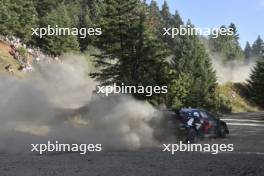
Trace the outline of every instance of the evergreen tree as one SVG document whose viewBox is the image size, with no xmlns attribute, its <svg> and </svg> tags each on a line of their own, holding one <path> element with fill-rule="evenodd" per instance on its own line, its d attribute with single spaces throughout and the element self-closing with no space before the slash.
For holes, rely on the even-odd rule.
<svg viewBox="0 0 264 176">
<path fill-rule="evenodd" d="M 173 107 L 180 108 L 184 106 L 187 107 L 195 107 L 212 108 L 213 106 L 215 90 L 217 84 L 216 81 L 216 75 L 212 67 L 212 65 L 204 47 L 197 36 L 181 36 L 181 42 L 174 52 L 175 57 L 173 60 L 173 64 L 171 70 L 172 75 L 172 79 L 170 85 L 170 96 L 169 105 Z M 189 20 L 187 26 L 193 27 Z"/>
<path fill-rule="evenodd" d="M 36 12 L 37 10 L 39 18 L 41 18 L 47 15 L 53 10 L 55 10 L 59 4 L 60 4 L 64 1 L 62 0 L 34 0 L 35 2 Z"/>
<path fill-rule="evenodd" d="M 178 11 L 177 12 L 176 10 L 175 15 L 163 15 L 163 24 L 165 21 L 165 24 L 161 25 L 167 28 L 180 28 L 180 26 L 184 24 L 180 15 Z M 180 36 L 175 36 L 173 39 L 171 36 L 167 35 L 160 35 L 163 42 L 167 44 L 167 46 L 170 50 L 172 53 L 175 49 L 176 46 L 177 48 L 180 44 Z M 166 2 L 163 6 L 163 14 L 167 14 L 168 11 L 169 13 L 169 9 L 166 4 Z M 164 33 L 164 29 L 161 33 L 163 34 Z"/>
<path fill-rule="evenodd" d="M 43 38 L 39 38 L 37 39 L 40 46 L 47 52 L 54 55 L 59 55 L 65 52 L 76 51 L 80 50 L 79 49 L 79 45 L 78 41 L 77 36 L 73 35 L 68 35 L 68 32 L 66 32 L 66 35 L 58 35 L 60 36 L 54 35 L 51 36 L 47 35 L 43 36 Z M 45 27 L 49 26 L 52 28 L 70 28 L 74 27 L 74 22 L 72 18 L 68 15 L 68 12 L 66 7 L 62 2 L 56 9 L 51 11 L 48 15 L 44 17 L 42 22 Z"/>
<path fill-rule="evenodd" d="M 174 28 L 178 28 L 182 25 L 184 24 L 184 23 L 178 11 L 175 11 L 175 13 L 172 18 L 172 25 Z"/>
<path fill-rule="evenodd" d="M 171 37 L 166 40 L 169 42 L 169 47 L 173 52 L 178 49 L 176 48 L 179 47 L 180 47 L 181 39 L 181 37 L 180 36 L 176 36 L 172 39 Z M 177 28 L 179 29 L 181 25 L 184 25 L 184 23 L 178 11 L 176 11 L 172 18 L 172 23 L 171 27 L 173 28 Z"/>
<path fill-rule="evenodd" d="M 221 35 L 219 31 L 223 31 L 228 29 L 227 28 L 225 25 L 223 25 L 218 29 L 220 30 L 216 31 L 213 32 L 217 34 L 211 34 L 209 39 L 209 43 L 211 47 L 210 48 L 211 51 L 214 52 L 225 54 L 224 47 L 226 44 L 227 39 L 226 35 Z"/>
<path fill-rule="evenodd" d="M 230 36 L 230 35 L 227 36 L 229 40 L 228 39 L 229 43 L 230 41 L 229 46 L 227 44 L 226 52 L 228 61 L 229 60 L 231 60 L 244 58 L 243 51 L 241 48 L 240 44 L 239 43 L 239 35 L 236 27 L 234 23 L 231 23 L 229 26 L 229 30 L 230 28 L 233 32 L 233 35 Z"/>
<path fill-rule="evenodd" d="M 138 76 L 142 79 L 140 79 L 140 84 L 144 86 L 162 86 L 167 85 L 168 81 L 167 65 L 167 61 L 166 58 L 168 57 L 169 53 L 165 45 L 160 38 L 153 33 L 151 33 L 151 29 L 148 25 L 147 26 L 148 22 L 143 23 L 143 22 L 146 17 L 141 16 L 142 24 L 140 28 L 138 29 L 142 29 L 139 34 L 140 38 L 141 38 L 138 46 L 137 45 L 139 56 L 139 65 L 140 71 Z M 162 95 L 155 96 L 155 94 L 152 98 L 152 99 L 156 100 L 158 104 L 162 104 L 165 103 L 165 97 Z"/>
<path fill-rule="evenodd" d="M 136 43 L 135 34 L 136 36 L 136 26 L 138 23 L 138 18 L 136 15 L 136 9 L 138 6 L 137 0 L 128 1 L 116 0 L 106 0 L 104 3 L 105 8 L 103 13 L 103 17 L 100 25 L 103 31 L 96 44 L 100 48 L 102 52 L 101 54 L 97 56 L 98 58 L 97 62 L 98 66 L 102 67 L 101 73 L 93 74 L 100 81 L 105 84 L 107 84 L 112 81 L 121 84 L 124 80 L 126 84 L 132 79 L 127 76 L 131 76 L 131 72 L 127 68 L 131 65 L 124 65 L 124 61 L 130 61 L 133 56 L 130 52 L 134 50 L 133 44 Z M 123 73 L 127 70 L 127 74 Z"/>
<path fill-rule="evenodd" d="M 148 25 L 151 30 L 152 28 L 152 31 L 150 31 L 156 33 L 157 36 L 160 35 L 160 32 L 163 26 L 162 25 L 162 18 L 161 13 L 157 4 L 156 0 L 151 0 L 148 11 L 147 20 Z"/>
<path fill-rule="evenodd" d="M 264 47 L 264 43 L 261 37 L 259 35 L 258 37 L 254 43 L 253 42 L 252 48 L 252 52 L 254 57 L 261 58 L 263 55 Z"/>
<path fill-rule="evenodd" d="M 33 28 L 36 26 L 37 18 L 37 14 L 32 0 L 6 0 L 0 2 L 0 32 L 4 35 L 13 35 L 21 38 L 26 42 L 27 42 L 32 38 L 31 33 L 32 33 L 31 28 Z"/>
<path fill-rule="evenodd" d="M 172 26 L 172 16 L 169 10 L 169 7 L 166 0 L 165 0 L 163 6 L 162 4 L 161 16 L 162 14 L 163 23 L 165 24 L 162 26 L 167 28 Z"/>
<path fill-rule="evenodd" d="M 233 32 L 232 38 L 232 42 L 236 45 L 239 45 L 239 36 L 236 25 L 233 23 L 232 22 L 229 26 L 229 30 L 230 28 Z"/>
<path fill-rule="evenodd" d="M 241 59 L 244 58 L 244 54 L 239 43 L 239 35 L 237 31 L 237 29 L 234 23 L 230 23 L 229 27 L 224 26 L 224 25 L 220 27 L 218 31 L 214 31 L 217 32 L 217 35 L 213 34 L 210 36 L 209 43 L 211 47 L 210 48 L 212 52 L 216 52 L 222 54 L 225 58 L 225 62 L 230 61 L 237 59 Z M 220 31 L 225 31 L 229 30 L 233 31 L 233 35 L 223 34 L 220 33 Z"/>
<path fill-rule="evenodd" d="M 1 1 L 0 4 L 0 30 L 1 34 L 7 35 L 11 35 L 13 32 L 14 34 L 13 29 L 14 28 L 16 27 L 12 26 L 11 20 L 12 21 L 17 21 L 14 23 L 18 23 L 18 18 L 15 12 L 13 11 L 11 11 L 11 2 L 9 1 Z"/>
<path fill-rule="evenodd" d="M 172 26 L 172 16 L 169 11 L 169 7 L 166 0 L 165 2 L 164 0 L 164 4 L 162 6 L 161 12 L 161 16 L 162 18 L 160 22 L 162 23 L 162 28 L 159 29 L 161 30 L 159 35 L 160 35 L 162 40 L 163 40 L 165 44 L 166 43 L 169 48 L 173 46 L 174 45 L 172 37 L 168 35 L 161 35 L 161 34 L 165 33 L 164 32 L 163 28 L 171 28 Z"/>
<path fill-rule="evenodd" d="M 264 62 L 259 60 L 253 69 L 248 82 L 249 92 L 249 93 L 251 96 L 252 100 L 256 102 L 256 103 L 262 107 L 264 107 L 264 91 L 263 93 L 264 87 L 264 81 L 263 83 L 264 77 Z"/>
<path fill-rule="evenodd" d="M 101 26 L 103 33 L 96 45 L 101 49 L 102 53 L 97 56 L 97 66 L 103 69 L 99 72 L 91 75 L 95 77 L 103 84 L 109 84 L 113 83 L 131 85 L 136 86 L 140 85 L 145 86 L 158 86 L 164 83 L 165 79 L 161 79 L 166 75 L 164 72 L 164 63 L 162 59 L 165 57 L 165 52 L 166 50 L 163 45 L 149 25 L 149 18 L 146 14 L 145 8 L 140 8 L 138 0 L 131 0 L 127 1 L 117 0 L 107 0 L 105 3 L 105 10 L 103 13 L 103 17 Z M 143 98 L 138 95 L 134 95 L 139 98 Z"/>
<path fill-rule="evenodd" d="M 98 22 L 100 20 L 102 11 L 104 10 L 103 5 L 103 1 L 101 0 L 83 0 L 83 3 L 86 4 L 89 10 L 89 14 L 91 19 L 94 23 Z"/>
<path fill-rule="evenodd" d="M 101 22 L 102 14 L 104 8 L 101 0 L 82 0 L 81 5 L 80 11 L 78 16 L 79 18 L 79 24 L 77 24 L 78 28 L 92 28 L 90 27 L 96 28 L 96 27 L 100 28 L 102 26 L 99 26 Z M 97 39 L 93 36 L 88 36 L 90 37 L 83 38 L 79 38 L 79 40 L 81 51 L 83 51 L 89 46 L 87 45 L 92 45 L 96 44 L 93 42 Z"/>
<path fill-rule="evenodd" d="M 244 50 L 245 60 L 248 64 L 249 60 L 252 56 L 252 49 L 250 44 L 248 43 L 250 42 L 246 42 L 246 45 Z"/>
</svg>

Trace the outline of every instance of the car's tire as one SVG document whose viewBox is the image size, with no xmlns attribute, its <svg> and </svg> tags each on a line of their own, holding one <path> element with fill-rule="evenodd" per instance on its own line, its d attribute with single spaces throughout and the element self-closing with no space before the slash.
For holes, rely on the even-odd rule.
<svg viewBox="0 0 264 176">
<path fill-rule="evenodd" d="M 221 124 L 219 128 L 219 136 L 222 138 L 226 138 L 227 137 L 227 133 L 225 125 Z"/>
<path fill-rule="evenodd" d="M 187 138 L 187 142 L 194 143 L 196 142 L 197 138 L 197 133 L 195 129 L 192 128 L 188 130 Z"/>
</svg>

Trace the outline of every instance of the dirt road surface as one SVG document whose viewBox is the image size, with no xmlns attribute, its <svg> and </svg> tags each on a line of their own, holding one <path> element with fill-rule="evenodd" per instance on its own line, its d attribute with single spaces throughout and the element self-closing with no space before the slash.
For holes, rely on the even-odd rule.
<svg viewBox="0 0 264 176">
<path fill-rule="evenodd" d="M 244 113 L 221 117 L 229 124 L 230 134 L 227 139 L 214 139 L 206 142 L 211 143 L 233 143 L 236 151 L 229 153 L 222 153 L 215 155 L 209 153 L 191 152 L 177 152 L 174 156 L 166 152 L 162 152 L 162 146 L 158 147 L 143 149 L 136 151 L 110 151 L 98 153 L 90 153 L 86 155 L 81 155 L 74 153 L 69 153 L 39 156 L 30 154 L 0 154 L 0 176 L 234 176 L 264 176 L 264 112 L 258 113 Z"/>
</svg>

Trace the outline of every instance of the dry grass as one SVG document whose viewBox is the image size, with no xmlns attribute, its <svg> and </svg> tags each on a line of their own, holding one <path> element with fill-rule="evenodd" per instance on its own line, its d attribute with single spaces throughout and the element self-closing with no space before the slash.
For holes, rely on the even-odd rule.
<svg viewBox="0 0 264 176">
<path fill-rule="evenodd" d="M 9 52 L 11 48 L 7 45 L 0 41 L 0 73 L 3 74 L 11 74 L 7 72 L 5 68 L 8 64 L 12 64 L 11 65 L 14 71 L 14 75 L 20 77 L 24 77 L 25 75 L 26 74 L 18 70 L 20 66 L 19 62 L 14 59 L 9 53 Z"/>
<path fill-rule="evenodd" d="M 245 96 L 242 95 L 240 91 L 235 84 L 231 83 L 227 83 L 227 84 L 219 86 L 219 89 L 218 89 L 221 95 L 222 96 L 229 100 L 232 108 L 232 112 L 255 112 L 260 111 L 260 108 L 258 107 L 253 103 Z M 242 84 L 239 86 L 243 86 Z"/>
</svg>

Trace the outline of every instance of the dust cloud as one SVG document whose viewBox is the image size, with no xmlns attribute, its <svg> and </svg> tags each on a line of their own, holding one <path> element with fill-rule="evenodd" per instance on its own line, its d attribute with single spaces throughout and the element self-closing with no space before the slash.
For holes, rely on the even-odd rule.
<svg viewBox="0 0 264 176">
<path fill-rule="evenodd" d="M 244 61 L 240 60 L 230 61 L 225 63 L 223 58 L 219 55 L 213 55 L 212 57 L 211 55 L 213 67 L 215 69 L 218 83 L 220 84 L 224 84 L 229 82 L 238 83 L 246 82 L 249 77 L 250 73 L 251 73 L 252 69 L 256 63 L 256 59 L 252 58 L 249 59 L 250 62 L 246 63 Z"/>
<path fill-rule="evenodd" d="M 151 125 L 154 121 L 159 120 L 160 116 L 154 108 L 149 103 L 136 100 L 129 96 L 120 95 L 105 97 L 93 94 L 97 83 L 89 77 L 89 65 L 85 59 L 79 56 L 63 56 L 62 63 L 55 63 L 51 64 L 43 63 L 39 63 L 34 73 L 31 73 L 29 77 L 23 79 L 19 79 L 12 76 L 0 75 L 0 152 L 29 152 L 32 143 L 47 143 L 47 140 L 53 141 L 57 140 L 62 143 L 97 143 L 102 144 L 103 149 L 137 149 L 141 147 L 148 147 L 156 144 L 153 135 L 154 131 Z"/>
</svg>

